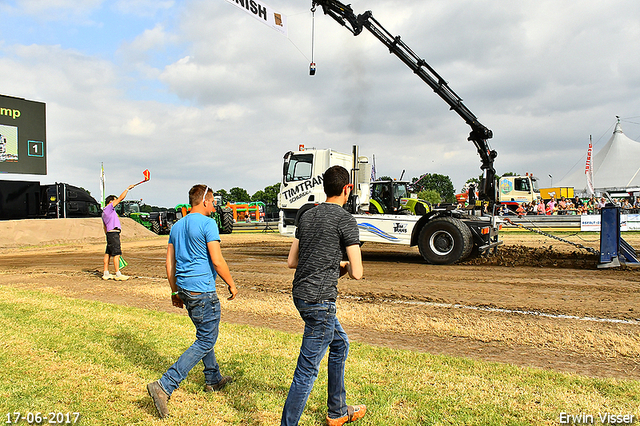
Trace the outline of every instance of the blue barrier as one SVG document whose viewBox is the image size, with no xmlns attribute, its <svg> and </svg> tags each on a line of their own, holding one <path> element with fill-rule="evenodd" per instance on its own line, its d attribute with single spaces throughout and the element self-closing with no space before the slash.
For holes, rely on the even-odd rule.
<svg viewBox="0 0 640 426">
<path fill-rule="evenodd" d="M 612 206 L 606 206 L 601 209 L 600 255 L 600 261 L 597 268 L 605 268 L 618 267 L 622 264 L 629 266 L 640 266 L 640 262 L 636 255 L 635 249 L 623 239 L 621 238 L 620 227 L 620 207 Z"/>
</svg>

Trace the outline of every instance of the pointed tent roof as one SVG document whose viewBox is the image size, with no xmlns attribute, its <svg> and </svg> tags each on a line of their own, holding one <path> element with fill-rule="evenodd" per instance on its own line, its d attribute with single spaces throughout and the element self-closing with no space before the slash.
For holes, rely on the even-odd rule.
<svg viewBox="0 0 640 426">
<path fill-rule="evenodd" d="M 624 191 L 629 188 L 640 188 L 640 143 L 629 138 L 624 134 L 618 121 L 612 136 L 606 144 L 593 158 L 593 184 L 596 191 Z M 576 192 L 586 192 L 587 188 L 585 169 L 584 164 L 580 169 L 560 181 L 559 186 L 573 186 Z"/>
</svg>

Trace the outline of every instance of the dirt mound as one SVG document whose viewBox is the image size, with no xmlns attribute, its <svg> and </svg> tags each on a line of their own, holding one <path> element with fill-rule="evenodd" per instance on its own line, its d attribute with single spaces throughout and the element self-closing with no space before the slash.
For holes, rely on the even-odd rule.
<svg viewBox="0 0 640 426">
<path fill-rule="evenodd" d="M 0 221 L 0 248 L 11 248 L 27 246 L 47 245 L 69 243 L 91 243 L 105 241 L 103 226 L 101 218 L 72 218 L 68 219 L 33 219 Z M 157 235 L 138 223 L 128 218 L 121 218 L 122 230 L 122 240 L 152 237 Z"/>
<path fill-rule="evenodd" d="M 461 263 L 469 265 L 482 265 L 503 266 L 520 267 L 524 266 L 537 267 L 555 267 L 568 268 L 591 269 L 597 269 L 598 256 L 590 253 L 585 250 L 565 251 L 556 250 L 551 246 L 538 248 L 519 245 L 499 246 L 496 255 L 486 257 L 482 256 Z"/>
</svg>

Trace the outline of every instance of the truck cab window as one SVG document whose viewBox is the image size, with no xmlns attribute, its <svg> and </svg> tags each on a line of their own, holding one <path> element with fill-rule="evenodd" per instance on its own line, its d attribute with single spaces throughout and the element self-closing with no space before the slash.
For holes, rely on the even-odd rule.
<svg viewBox="0 0 640 426">
<path fill-rule="evenodd" d="M 516 178 L 514 184 L 514 189 L 517 191 L 524 191 L 529 192 L 530 190 L 529 180 L 525 178 Z"/>
<path fill-rule="evenodd" d="M 299 155 L 292 156 L 288 163 L 288 167 L 286 177 L 286 182 L 305 180 L 311 178 L 312 170 L 313 158 L 313 154 L 305 154 Z"/>
</svg>

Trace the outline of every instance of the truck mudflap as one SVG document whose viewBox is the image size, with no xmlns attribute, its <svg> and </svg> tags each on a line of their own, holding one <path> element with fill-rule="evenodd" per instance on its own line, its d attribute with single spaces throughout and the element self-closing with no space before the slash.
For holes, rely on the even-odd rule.
<svg viewBox="0 0 640 426">
<path fill-rule="evenodd" d="M 473 217 L 462 220 L 471 230 L 476 248 L 478 254 L 482 255 L 503 244 L 503 241 L 499 240 L 499 231 L 502 227 L 503 220 L 496 216 L 492 216 L 488 221 L 486 217 L 479 218 Z"/>
</svg>

